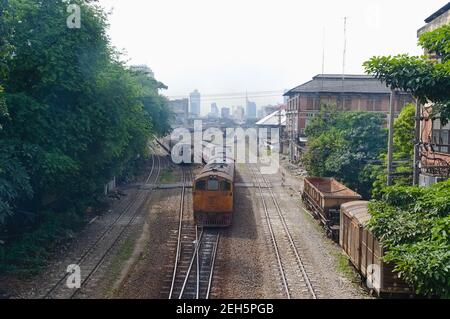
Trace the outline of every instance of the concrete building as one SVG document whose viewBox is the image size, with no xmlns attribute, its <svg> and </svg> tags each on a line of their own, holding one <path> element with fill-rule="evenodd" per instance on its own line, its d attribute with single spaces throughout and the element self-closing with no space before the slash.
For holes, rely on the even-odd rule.
<svg viewBox="0 0 450 319">
<path fill-rule="evenodd" d="M 190 94 L 190 116 L 195 118 L 200 117 L 201 107 L 201 96 L 197 89 Z"/>
<path fill-rule="evenodd" d="M 316 76 L 310 81 L 294 88 L 283 95 L 288 97 L 287 116 L 287 125 L 286 129 L 290 142 L 290 159 L 294 161 L 298 160 L 306 142 L 305 133 L 305 129 L 308 123 L 320 110 L 322 105 L 335 105 L 344 111 L 360 111 L 377 112 L 389 114 L 390 89 L 383 83 L 371 76 L 367 75 L 342 75 L 326 74 Z M 394 102 L 396 115 L 398 115 L 404 106 L 408 103 L 413 102 L 413 98 L 409 93 L 399 92 L 395 96 Z"/>
<path fill-rule="evenodd" d="M 258 108 L 257 114 L 257 118 L 260 119 L 264 117 L 264 111 L 261 107 L 259 110 Z"/>
<path fill-rule="evenodd" d="M 153 82 L 154 84 L 154 94 L 158 94 L 160 89 L 168 89 L 168 87 L 163 83 L 156 80 L 155 77 L 154 73 L 151 69 L 151 68 L 146 65 L 132 65 L 131 67 L 130 65 L 130 70 L 134 72 L 143 74 L 147 76 L 149 80 Z"/>
<path fill-rule="evenodd" d="M 437 182 L 450 178 L 450 123 L 443 126 L 439 118 L 431 121 L 429 115 L 433 106 L 431 103 L 421 107 L 421 125 L 420 155 L 420 168 L 419 185 L 424 186 L 428 186 Z M 450 24 L 450 2 L 444 6 L 426 19 L 425 20 L 426 25 L 418 30 L 418 36 L 426 32 L 432 31 L 444 25 Z M 430 52 L 424 52 L 427 54 L 433 54 Z"/>
<path fill-rule="evenodd" d="M 219 109 L 216 103 L 212 103 L 211 105 L 211 109 L 209 115 L 208 113 L 208 117 L 213 118 L 218 118 L 220 116 Z"/>
<path fill-rule="evenodd" d="M 231 117 L 231 113 L 230 108 L 226 107 L 222 107 L 224 108 L 221 108 L 221 118 L 226 119 L 230 119 Z"/>
<path fill-rule="evenodd" d="M 148 77 L 154 79 L 155 77 L 154 73 L 151 69 L 151 68 L 146 65 L 132 65 L 134 66 L 130 66 L 130 68 L 132 71 L 146 74 Z"/>
<path fill-rule="evenodd" d="M 244 119 L 245 111 L 243 107 L 241 106 L 236 106 L 235 108 L 234 106 L 232 117 L 233 115 L 233 119 L 238 122 L 242 122 Z"/>
<path fill-rule="evenodd" d="M 168 104 L 171 111 L 174 113 L 175 117 L 173 125 L 178 126 L 187 124 L 189 115 L 189 99 L 186 98 L 184 99 L 169 100 Z"/>
<path fill-rule="evenodd" d="M 255 102 L 250 102 L 252 101 L 247 100 L 246 104 L 245 117 L 247 119 L 256 119 L 257 117 L 257 106 Z"/>
<path fill-rule="evenodd" d="M 269 115 L 278 110 L 282 109 L 286 109 L 286 105 L 288 104 L 279 104 L 275 105 L 267 105 L 262 107 L 261 110 L 261 117 L 264 117 Z"/>
</svg>

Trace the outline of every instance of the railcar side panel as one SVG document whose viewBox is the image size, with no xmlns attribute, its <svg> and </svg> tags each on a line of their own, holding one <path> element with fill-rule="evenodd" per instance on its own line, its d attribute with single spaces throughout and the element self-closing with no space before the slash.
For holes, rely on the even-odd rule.
<svg viewBox="0 0 450 319">
<path fill-rule="evenodd" d="M 367 223 L 370 218 L 368 211 L 368 202 L 359 201 L 345 203 L 341 207 L 340 244 L 343 250 L 347 255 L 354 266 L 358 271 L 365 278 L 369 288 L 373 289 L 378 295 L 402 293 L 407 294 L 412 293 L 411 288 L 399 278 L 392 265 L 384 263 L 382 260 L 384 253 L 382 246 L 367 227 Z"/>
</svg>

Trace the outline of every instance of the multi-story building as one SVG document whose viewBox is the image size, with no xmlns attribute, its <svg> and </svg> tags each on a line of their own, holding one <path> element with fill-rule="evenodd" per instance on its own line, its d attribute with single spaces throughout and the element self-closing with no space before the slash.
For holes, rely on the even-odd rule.
<svg viewBox="0 0 450 319">
<path fill-rule="evenodd" d="M 257 118 L 260 119 L 264 117 L 264 111 L 261 107 L 259 110 L 258 108 L 257 114 Z"/>
<path fill-rule="evenodd" d="M 183 125 L 187 124 L 188 120 L 189 110 L 189 99 L 185 98 L 183 99 L 169 100 L 168 104 L 171 111 L 174 113 L 175 116 L 174 123 L 172 123 L 176 126 Z"/>
<path fill-rule="evenodd" d="M 158 90 L 163 89 L 168 89 L 168 87 L 163 83 L 156 80 L 155 77 L 154 73 L 151 69 L 151 68 L 146 65 L 132 65 L 131 67 L 130 65 L 130 70 L 137 73 L 143 74 L 148 77 L 148 79 L 154 83 L 154 87 L 153 92 L 155 94 L 159 94 Z"/>
<path fill-rule="evenodd" d="M 245 112 L 243 107 L 241 106 L 235 106 L 233 112 L 233 119 L 239 122 L 243 121 Z"/>
<path fill-rule="evenodd" d="M 420 169 L 419 184 L 422 186 L 427 186 L 442 180 L 450 178 L 450 124 L 443 125 L 438 117 L 432 121 L 429 116 L 433 105 L 429 103 L 421 107 L 421 124 L 420 157 Z M 424 20 L 426 25 L 418 30 L 418 36 L 426 32 L 432 31 L 442 26 L 450 24 L 450 2 Z M 431 52 L 425 52 L 433 57 Z"/>
<path fill-rule="evenodd" d="M 281 109 L 286 109 L 287 102 L 286 104 L 270 105 L 263 106 L 261 109 L 262 110 L 261 115 L 261 117 L 264 117 L 269 115 Z M 285 98 L 286 100 L 286 97 Z"/>
<path fill-rule="evenodd" d="M 245 117 L 247 119 L 256 119 L 257 115 L 257 106 L 255 102 L 250 102 L 252 101 L 247 100 L 246 104 Z"/>
<path fill-rule="evenodd" d="M 155 78 L 154 73 L 151 69 L 151 68 L 146 65 L 134 65 L 129 68 L 132 70 L 132 71 L 142 73 L 146 75 L 150 78 Z"/>
<path fill-rule="evenodd" d="M 221 118 L 225 119 L 229 119 L 231 115 L 230 108 L 226 107 L 222 107 L 224 108 L 221 108 Z"/>
<path fill-rule="evenodd" d="M 391 91 L 385 84 L 371 76 L 367 75 L 340 75 L 326 74 L 316 76 L 310 81 L 294 88 L 283 95 L 288 97 L 286 132 L 288 134 L 290 143 L 290 159 L 294 161 L 298 160 L 306 142 L 305 129 L 308 123 L 320 110 L 322 105 L 334 105 L 344 111 L 359 111 L 378 112 L 388 114 L 389 110 Z M 408 103 L 413 102 L 413 98 L 410 94 L 402 92 L 397 92 L 394 99 L 395 115 L 398 115 L 404 106 Z"/>
<path fill-rule="evenodd" d="M 190 115 L 195 118 L 200 116 L 201 104 L 201 96 L 197 89 L 190 94 Z"/>
<path fill-rule="evenodd" d="M 211 106 L 211 111 L 210 109 L 209 117 L 214 118 L 218 118 L 220 114 L 219 111 L 219 109 L 216 103 L 212 103 Z"/>
</svg>

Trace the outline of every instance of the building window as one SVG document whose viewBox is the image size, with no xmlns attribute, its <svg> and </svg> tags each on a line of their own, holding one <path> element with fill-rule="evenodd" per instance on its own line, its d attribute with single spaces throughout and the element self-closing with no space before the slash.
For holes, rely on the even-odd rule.
<svg viewBox="0 0 450 319">
<path fill-rule="evenodd" d="M 320 99 L 321 98 L 318 97 L 314 98 L 314 110 L 320 110 Z"/>
<path fill-rule="evenodd" d="M 350 97 L 343 97 L 343 109 L 347 111 L 351 110 L 352 98 Z"/>
<path fill-rule="evenodd" d="M 380 98 L 376 98 L 378 99 L 375 99 L 375 104 L 374 111 L 381 112 L 382 110 L 382 100 Z"/>
<path fill-rule="evenodd" d="M 434 151 L 437 152 L 445 153 L 450 154 L 450 149 L 449 145 L 450 137 L 450 124 L 443 126 L 440 124 L 440 120 L 435 120 L 433 123 L 432 139 L 433 143 Z"/>
<path fill-rule="evenodd" d="M 309 110 L 313 110 L 314 108 L 314 98 L 312 97 L 308 97 L 307 100 L 307 104 L 306 109 Z"/>
</svg>

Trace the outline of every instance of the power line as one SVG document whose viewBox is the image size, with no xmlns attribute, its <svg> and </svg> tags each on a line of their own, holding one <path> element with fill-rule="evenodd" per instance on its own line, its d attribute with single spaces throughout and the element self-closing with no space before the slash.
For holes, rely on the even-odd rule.
<svg viewBox="0 0 450 319">
<path fill-rule="evenodd" d="M 227 93 L 205 94 L 201 94 L 201 99 L 210 98 L 245 98 L 246 96 L 250 97 L 269 96 L 283 96 L 284 92 L 284 90 L 276 90 L 272 91 L 265 91 L 243 92 L 233 92 Z M 179 98 L 184 98 L 189 97 L 189 93 L 184 95 L 171 95 L 166 97 L 176 99 Z"/>
</svg>

